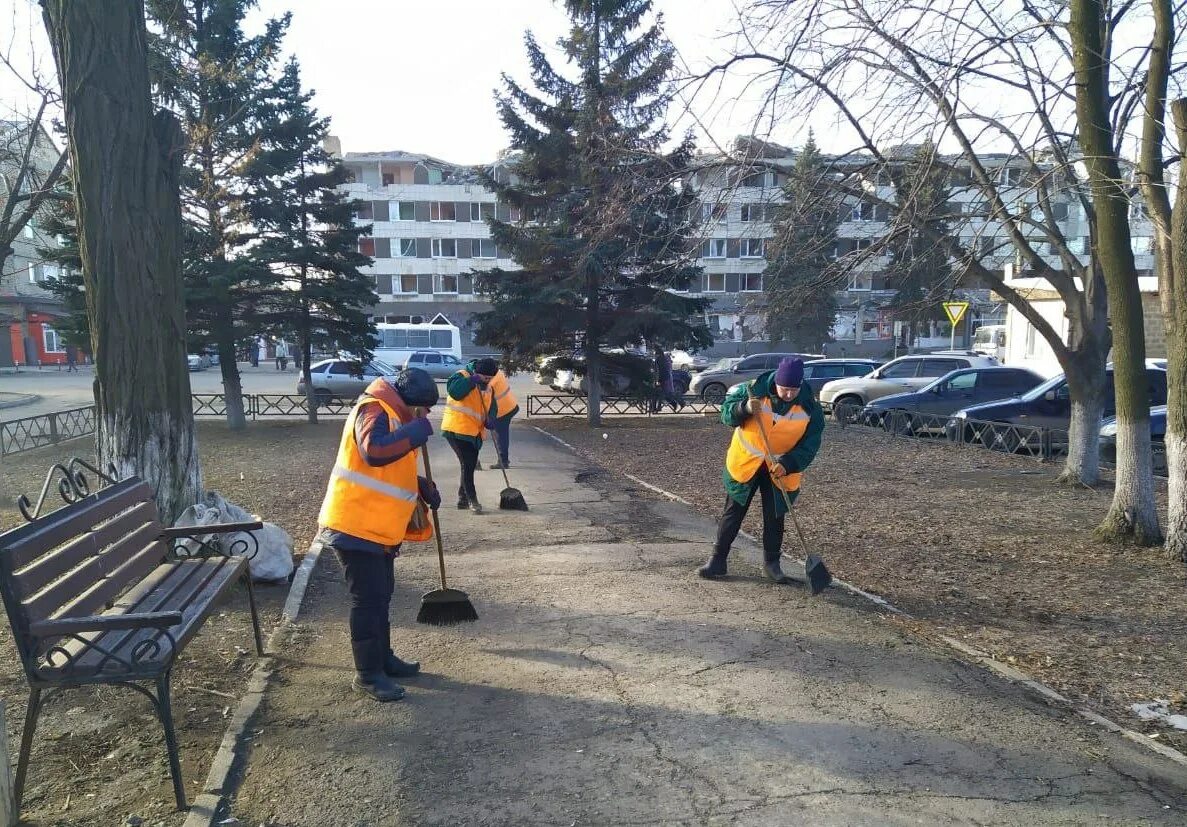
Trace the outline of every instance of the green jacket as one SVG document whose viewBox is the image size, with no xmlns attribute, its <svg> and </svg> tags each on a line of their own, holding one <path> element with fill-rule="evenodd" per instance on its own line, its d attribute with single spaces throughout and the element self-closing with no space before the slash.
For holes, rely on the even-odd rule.
<svg viewBox="0 0 1187 827">
<path fill-rule="evenodd" d="M 449 398 L 459 401 L 463 400 L 471 393 L 475 386 L 469 376 L 463 375 L 460 370 L 448 378 L 446 385 L 446 391 Z M 468 442 L 482 448 L 482 436 L 470 436 L 443 430 L 443 434 L 448 434 L 455 439 Z M 473 375 L 476 361 L 472 360 L 465 365 L 465 370 L 468 374 Z"/>
<path fill-rule="evenodd" d="M 774 412 L 781 415 L 786 414 L 794 404 L 799 404 L 811 417 L 804 435 L 793 448 L 778 458 L 780 463 L 789 473 L 802 472 L 812 463 L 820 447 L 825 424 L 824 413 L 810 386 L 806 384 L 801 385 L 798 397 L 789 403 L 780 400 L 774 390 L 774 370 L 761 375 L 754 380 L 736 386 L 729 391 L 722 405 L 721 420 L 723 424 L 733 427 L 739 426 L 749 415 L 749 398 L 752 387 L 754 396 L 769 396 Z M 723 482 L 728 496 L 740 504 L 745 504 L 751 497 L 755 481 L 739 482 L 731 477 L 727 468 L 723 468 Z M 776 498 L 776 512 L 781 515 L 787 511 L 782 495 Z M 793 503 L 798 496 L 798 491 L 789 495 Z"/>
</svg>

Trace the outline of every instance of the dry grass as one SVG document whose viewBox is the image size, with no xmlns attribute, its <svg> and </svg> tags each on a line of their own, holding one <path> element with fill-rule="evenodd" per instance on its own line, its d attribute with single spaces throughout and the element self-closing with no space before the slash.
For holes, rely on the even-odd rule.
<svg viewBox="0 0 1187 827">
<path fill-rule="evenodd" d="M 820 455 L 805 476 L 804 493 L 796 506 L 809 541 L 839 577 L 886 598 L 918 619 L 909 623 L 922 635 L 949 634 L 1031 673 L 1069 697 L 1185 750 L 1187 734 L 1142 723 L 1128 709 L 1132 703 L 1165 697 L 1186 712 L 1187 634 L 1187 570 L 1163 557 L 1160 550 L 1107 545 L 1094 541 L 1091 530 L 1107 511 L 1111 491 L 1057 486 L 1058 466 L 925 440 L 891 439 L 881 432 L 859 427 L 841 429 L 830 423 Z M 545 425 L 600 465 L 626 472 L 682 496 L 708 512 L 717 512 L 725 503 L 720 474 L 730 430 L 705 419 L 614 422 L 594 432 L 572 421 Z M 760 528 L 758 507 L 748 517 L 751 532 Z M 799 555 L 793 531 L 788 531 L 785 546 Z"/>
</svg>

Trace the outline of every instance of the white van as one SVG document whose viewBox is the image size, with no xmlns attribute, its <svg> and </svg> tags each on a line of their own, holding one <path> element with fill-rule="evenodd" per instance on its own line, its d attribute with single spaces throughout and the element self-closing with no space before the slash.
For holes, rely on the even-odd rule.
<svg viewBox="0 0 1187 827">
<path fill-rule="evenodd" d="M 983 355 L 995 357 L 999 362 L 1004 364 L 1006 356 L 1006 325 L 983 325 L 974 332 L 972 347 L 974 351 Z"/>
</svg>

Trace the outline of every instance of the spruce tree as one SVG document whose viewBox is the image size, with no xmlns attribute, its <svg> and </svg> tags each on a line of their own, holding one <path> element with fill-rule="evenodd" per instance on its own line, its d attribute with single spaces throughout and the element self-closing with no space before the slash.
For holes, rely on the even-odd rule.
<svg viewBox="0 0 1187 827">
<path fill-rule="evenodd" d="M 233 430 L 247 426 L 235 344 L 259 331 L 254 312 L 262 296 L 273 290 L 277 278 L 245 251 L 251 229 L 247 222 L 255 194 L 244 175 L 266 137 L 263 132 L 269 99 L 275 95 L 276 69 L 282 39 L 289 23 L 288 15 L 267 21 L 261 34 L 249 36 L 243 30 L 245 16 L 256 6 L 255 0 L 147 0 L 146 9 L 154 38 L 150 47 L 154 88 L 159 101 L 177 115 L 189 141 L 183 167 L 182 201 L 187 230 L 184 260 L 188 327 L 192 342 L 217 346 L 224 388 L 228 424 Z"/>
<path fill-rule="evenodd" d="M 504 76 L 505 93 L 496 101 L 515 156 L 510 180 L 485 179 L 503 203 L 521 210 L 522 221 L 491 220 L 492 237 L 523 269 L 512 272 L 497 270 L 477 273 L 479 289 L 491 300 L 492 310 L 478 317 L 477 340 L 522 361 L 541 354 L 578 348 L 584 352 L 590 424 L 600 421 L 600 369 L 605 348 L 644 344 L 699 349 L 713 342 L 702 320 L 708 302 L 676 294 L 700 280 L 691 239 L 696 193 L 686 185 L 694 146 L 688 137 L 667 151 L 668 135 L 663 119 L 668 104 L 673 53 L 649 0 L 565 0 L 572 27 L 560 42 L 574 77 L 556 69 L 530 33 L 525 37 L 533 89 Z"/>
<path fill-rule="evenodd" d="M 57 265 L 59 276 L 45 279 L 42 285 L 53 293 L 64 305 L 67 314 L 55 320 L 54 326 L 63 341 L 88 353 L 93 353 L 90 328 L 87 313 L 87 303 L 77 229 L 76 208 L 71 177 L 67 172 L 59 182 L 62 197 L 50 201 L 44 211 L 42 230 L 45 235 L 57 239 L 58 244 L 37 248 L 38 255 L 46 262 Z"/>
<path fill-rule="evenodd" d="M 358 239 L 370 229 L 353 223 L 356 205 L 336 189 L 350 178 L 347 169 L 323 150 L 322 143 L 328 132 L 328 120 L 319 117 L 310 103 L 313 93 L 302 91 L 298 63 L 294 58 L 285 66 L 264 124 L 267 139 L 246 172 L 247 183 L 258 194 L 251 202 L 251 223 L 256 229 L 251 255 L 256 264 L 280 278 L 274 290 L 262 297 L 256 311 L 259 322 L 275 332 L 294 334 L 300 351 L 310 422 L 317 422 L 317 405 L 310 377 L 310 360 L 314 348 L 345 349 L 367 361 L 375 342 L 375 328 L 367 312 L 378 301 L 372 276 L 359 271 L 373 260 L 358 251 Z"/>
<path fill-rule="evenodd" d="M 949 230 L 949 169 L 938 162 L 935 145 L 927 142 L 918 148 L 913 156 L 894 168 L 891 175 L 895 191 L 896 206 L 886 246 L 890 259 L 886 270 L 888 286 L 896 291 L 890 306 L 896 319 L 908 324 L 908 346 L 913 346 L 918 326 L 928 321 L 945 319 L 941 303 L 952 292 L 954 269 L 947 254 L 930 239 L 947 237 Z"/>
<path fill-rule="evenodd" d="M 835 298 L 839 275 L 834 257 L 840 214 L 840 201 L 829 175 L 828 165 L 811 134 L 800 152 L 784 186 L 784 202 L 777 211 L 773 225 L 773 238 L 767 248 L 769 262 L 764 275 L 767 331 L 772 341 L 783 341 L 798 349 L 817 351 L 830 340 L 837 310 Z"/>
</svg>

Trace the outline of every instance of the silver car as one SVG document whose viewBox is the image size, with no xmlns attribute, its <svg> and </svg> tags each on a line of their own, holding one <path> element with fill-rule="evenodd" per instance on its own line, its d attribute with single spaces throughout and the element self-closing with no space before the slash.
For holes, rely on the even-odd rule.
<svg viewBox="0 0 1187 827">
<path fill-rule="evenodd" d="M 419 368 L 424 370 L 437 380 L 445 380 L 464 367 L 465 363 L 451 354 L 434 351 L 418 351 L 411 354 L 404 364 L 404 368 Z"/>
<path fill-rule="evenodd" d="M 394 367 L 374 359 L 362 367 L 358 362 L 339 359 L 330 359 L 317 362 L 311 366 L 310 373 L 315 397 L 319 405 L 325 405 L 335 399 L 352 400 L 357 397 L 377 378 L 396 375 L 399 371 Z M 297 393 L 302 395 L 306 394 L 303 375 L 297 382 Z"/>
<path fill-rule="evenodd" d="M 764 353 L 747 356 L 727 367 L 713 367 L 694 375 L 690 387 L 690 392 L 699 396 L 706 401 L 717 402 L 723 401 L 729 388 L 736 384 L 756 378 L 763 373 L 777 368 L 781 360 L 788 357 L 797 357 L 807 361 L 824 358 L 818 355 L 782 352 L 780 353 Z"/>
</svg>

